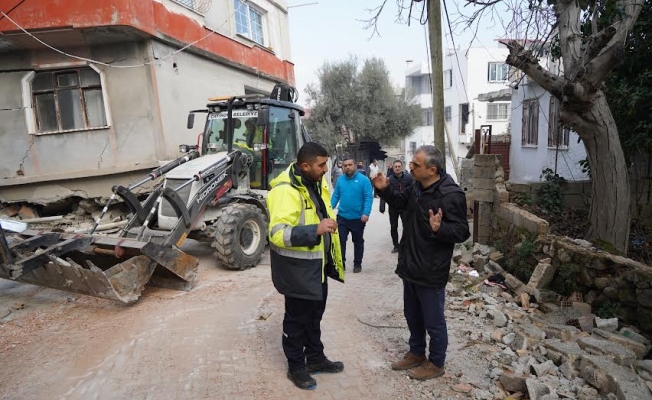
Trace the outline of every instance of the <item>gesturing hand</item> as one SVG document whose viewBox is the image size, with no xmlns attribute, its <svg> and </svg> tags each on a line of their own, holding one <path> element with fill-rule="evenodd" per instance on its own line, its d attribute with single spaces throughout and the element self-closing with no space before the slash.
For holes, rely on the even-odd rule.
<svg viewBox="0 0 652 400">
<path fill-rule="evenodd" d="M 381 190 L 386 189 L 389 184 L 389 178 L 387 178 L 381 173 L 380 172 L 377 176 L 372 179 L 372 182 L 376 189 Z"/>
<path fill-rule="evenodd" d="M 361 221 L 364 223 L 368 222 L 369 218 L 368 216 L 364 215 L 361 217 Z"/>
<path fill-rule="evenodd" d="M 438 208 L 438 212 L 436 214 L 432 211 L 434 210 L 429 210 L 429 221 L 431 228 L 434 233 L 437 233 L 440 227 L 442 218 L 442 210 Z"/>
<path fill-rule="evenodd" d="M 338 225 L 336 221 L 332 219 L 328 218 L 320 221 L 320 222 L 317 229 L 317 235 L 323 235 L 327 233 L 331 233 L 336 232 Z"/>
</svg>

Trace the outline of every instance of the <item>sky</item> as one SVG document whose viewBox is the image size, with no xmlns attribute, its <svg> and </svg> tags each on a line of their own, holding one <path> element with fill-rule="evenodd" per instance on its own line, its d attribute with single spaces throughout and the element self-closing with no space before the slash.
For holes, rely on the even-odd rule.
<svg viewBox="0 0 652 400">
<path fill-rule="evenodd" d="M 398 11 L 395 0 L 389 0 L 379 19 L 378 28 L 380 36 L 371 37 L 373 30 L 365 30 L 365 21 L 373 15 L 367 10 L 377 7 L 383 0 L 289 0 L 289 10 L 291 49 L 291 60 L 295 65 L 295 83 L 300 94 L 299 103 L 306 105 L 307 98 L 304 90 L 307 84 L 318 81 L 316 72 L 324 62 L 342 61 L 354 54 L 360 61 L 370 57 L 378 57 L 384 60 L 390 71 L 391 80 L 395 85 L 404 86 L 407 60 L 412 60 L 417 63 L 427 60 L 426 30 L 416 19 L 409 24 L 396 22 Z M 487 47 L 495 47 L 493 38 L 504 35 L 504 30 L 488 23 L 482 26 L 481 33 L 474 43 L 474 47 L 483 45 Z M 462 49 L 460 55 L 467 49 L 473 33 L 458 28 L 459 33 L 454 30 L 455 45 Z M 457 8 L 454 0 L 449 0 L 448 5 L 451 18 L 454 22 Z M 443 48 L 452 47 L 449 33 L 443 41 Z M 420 15 L 420 4 L 413 10 L 413 17 Z M 448 29 L 445 16 L 441 18 L 443 26 Z M 318 1 L 316 5 L 295 6 Z"/>
</svg>

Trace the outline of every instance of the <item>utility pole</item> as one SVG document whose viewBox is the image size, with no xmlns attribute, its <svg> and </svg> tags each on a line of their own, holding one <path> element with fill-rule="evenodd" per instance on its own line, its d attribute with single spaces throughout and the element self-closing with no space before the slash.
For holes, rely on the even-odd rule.
<svg viewBox="0 0 652 400">
<path fill-rule="evenodd" d="M 445 131 L 443 77 L 442 35 L 441 20 L 441 7 L 440 0 L 428 0 L 428 22 L 430 49 L 432 82 L 433 112 L 434 136 L 434 144 L 442 153 L 445 157 L 446 152 Z"/>
</svg>

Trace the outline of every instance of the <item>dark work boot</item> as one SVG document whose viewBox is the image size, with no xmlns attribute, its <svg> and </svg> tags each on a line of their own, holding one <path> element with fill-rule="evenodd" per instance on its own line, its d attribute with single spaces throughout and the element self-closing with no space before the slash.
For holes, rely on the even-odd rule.
<svg viewBox="0 0 652 400">
<path fill-rule="evenodd" d="M 312 390 L 316 389 L 317 383 L 309 374 L 306 368 L 305 368 L 294 371 L 288 371 L 287 376 L 298 388 L 306 390 Z"/>
<path fill-rule="evenodd" d="M 306 367 L 308 372 L 312 374 L 323 373 L 335 373 L 342 372 L 344 368 L 343 362 L 337 361 L 334 362 L 326 359 L 324 361 L 318 364 L 308 364 Z"/>
<path fill-rule="evenodd" d="M 393 249 L 392 249 L 391 253 L 396 253 L 400 250 L 399 249 L 398 245 L 394 245 Z"/>
<path fill-rule="evenodd" d="M 358 273 L 361 272 L 361 265 L 354 265 L 354 269 L 353 271 L 354 273 Z"/>
</svg>

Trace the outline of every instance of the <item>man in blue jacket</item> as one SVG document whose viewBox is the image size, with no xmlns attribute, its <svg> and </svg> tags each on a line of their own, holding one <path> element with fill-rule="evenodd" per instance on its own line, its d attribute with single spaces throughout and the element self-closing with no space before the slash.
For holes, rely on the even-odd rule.
<svg viewBox="0 0 652 400">
<path fill-rule="evenodd" d="M 364 229 L 370 215 L 373 201 L 373 192 L 371 181 L 364 175 L 357 171 L 354 159 L 349 157 L 344 160 L 342 168 L 345 174 L 338 179 L 331 199 L 332 209 L 338 208 L 337 220 L 343 259 L 346 260 L 346 245 L 350 231 L 354 246 L 354 273 L 361 273 L 362 262 L 364 250 Z"/>
</svg>

